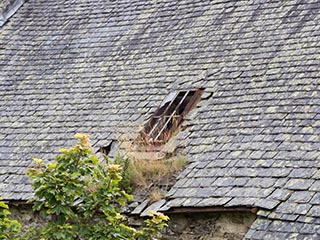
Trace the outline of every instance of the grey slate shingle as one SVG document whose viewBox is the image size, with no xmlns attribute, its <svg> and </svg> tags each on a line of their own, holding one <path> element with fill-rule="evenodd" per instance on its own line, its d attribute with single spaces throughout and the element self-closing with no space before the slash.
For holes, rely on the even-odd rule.
<svg viewBox="0 0 320 240">
<path fill-rule="evenodd" d="M 187 130 L 179 137 L 184 138 L 186 157 L 192 162 L 179 177 L 177 182 L 168 195 L 168 202 L 163 208 L 171 208 L 187 206 L 201 207 L 220 206 L 248 206 L 261 208 L 256 221 L 247 235 L 247 239 L 319 239 L 319 150 L 320 146 L 319 129 L 320 110 L 319 57 L 320 6 L 318 1 L 206 1 L 134 0 L 108 1 L 86 0 L 76 4 L 72 1 L 54 0 L 28 0 L 0 30 L 0 195 L 9 200 L 26 200 L 32 196 L 30 182 L 24 177 L 26 168 L 30 166 L 32 157 L 51 159 L 60 147 L 67 147 L 73 144 L 72 135 L 77 132 L 89 133 L 97 145 L 116 139 L 124 133 L 138 131 L 140 125 L 156 108 L 168 92 L 178 89 L 205 87 L 206 91 L 197 108 L 188 115 Z"/>
</svg>

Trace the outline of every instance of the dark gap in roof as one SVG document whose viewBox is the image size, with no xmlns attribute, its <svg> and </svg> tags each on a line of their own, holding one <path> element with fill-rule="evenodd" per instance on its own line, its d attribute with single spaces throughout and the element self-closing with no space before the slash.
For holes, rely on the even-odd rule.
<svg viewBox="0 0 320 240">
<path fill-rule="evenodd" d="M 108 145 L 104 146 L 100 146 L 98 152 L 99 152 L 107 156 L 108 156 L 114 146 L 114 141 L 112 140 Z"/>
<path fill-rule="evenodd" d="M 162 144 L 168 141 L 174 132 L 179 126 L 182 122 L 184 117 L 195 105 L 200 98 L 201 94 L 203 93 L 204 89 L 199 89 L 197 90 L 188 90 L 176 92 L 171 92 L 164 100 L 159 107 L 151 117 L 144 125 L 144 128 L 142 133 L 143 137 L 147 142 L 155 144 L 156 143 Z"/>
</svg>

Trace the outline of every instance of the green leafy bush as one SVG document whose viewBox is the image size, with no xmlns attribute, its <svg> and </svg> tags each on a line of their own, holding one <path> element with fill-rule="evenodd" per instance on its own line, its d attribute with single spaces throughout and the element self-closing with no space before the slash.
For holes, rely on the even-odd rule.
<svg viewBox="0 0 320 240">
<path fill-rule="evenodd" d="M 125 156 L 123 157 L 119 155 L 117 155 L 113 162 L 113 163 L 121 166 L 121 170 L 120 172 L 122 179 L 119 185 L 121 188 L 130 193 L 131 191 L 132 193 L 132 178 L 134 174 L 132 171 L 131 163 L 129 158 Z M 109 157 L 105 156 L 104 156 L 106 160 Z"/>
<path fill-rule="evenodd" d="M 101 239 L 126 239 L 149 240 L 160 235 L 160 230 L 167 225 L 168 217 L 160 213 L 153 212 L 150 219 L 146 220 L 146 227 L 139 230 L 129 227 L 124 216 L 120 214 L 120 208 L 133 198 L 120 187 L 122 170 L 120 166 L 115 164 L 110 164 L 102 165 L 97 157 L 91 149 L 88 136 L 77 134 L 76 137 L 80 142 L 73 148 L 60 150 L 62 154 L 56 158 L 56 162 L 45 165 L 41 159 L 33 159 L 36 163 L 36 167 L 28 170 L 28 175 L 33 181 L 33 186 L 36 198 L 33 207 L 34 211 L 42 211 L 47 215 L 52 217 L 53 221 L 37 231 L 33 232 L 28 238 L 35 239 L 86 239 L 90 240 Z"/>
<path fill-rule="evenodd" d="M 9 219 L 8 216 L 12 213 L 10 213 L 8 205 L 3 202 L 1 198 L 0 199 L 0 239 L 18 239 L 14 236 L 19 233 L 21 226 L 17 221 Z"/>
</svg>

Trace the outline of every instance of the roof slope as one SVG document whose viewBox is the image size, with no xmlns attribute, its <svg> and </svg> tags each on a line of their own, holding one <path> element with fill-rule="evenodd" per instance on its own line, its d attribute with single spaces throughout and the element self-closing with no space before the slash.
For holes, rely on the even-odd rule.
<svg viewBox="0 0 320 240">
<path fill-rule="evenodd" d="M 226 0 L 214 1 L 192 0 L 188 1 L 109 1 L 87 0 L 75 5 L 73 1 L 53 0 L 29 0 L 0 31 L 0 194 L 7 199 L 19 200 L 28 199 L 32 195 L 29 183 L 24 174 L 25 168 L 29 166 L 31 157 L 51 158 L 58 148 L 72 145 L 72 135 L 77 132 L 87 132 L 98 145 L 117 138 L 119 134 L 135 129 L 159 103 L 170 90 L 194 87 L 205 87 L 206 91 L 197 109 L 189 116 L 188 130 L 180 134 L 179 138 L 185 138 L 186 154 L 192 162 L 180 176 L 178 181 L 170 192 L 167 207 L 244 206 L 254 206 L 260 208 L 259 217 L 247 235 L 248 239 L 281 239 L 298 238 L 319 239 L 320 204 L 319 199 L 320 96 L 319 67 L 320 4 L 316 1 L 230 1 Z"/>
<path fill-rule="evenodd" d="M 195 162 L 189 165 L 170 192 L 167 207 L 198 207 L 221 206 L 227 207 L 256 206 L 265 211 L 259 211 L 258 215 L 276 220 L 289 220 L 296 234 L 307 226 L 315 231 L 318 227 L 309 223 L 318 224 L 320 210 L 319 193 L 319 161 L 320 157 L 319 148 L 319 139 L 320 95 L 318 79 L 307 77 L 303 73 L 303 78 L 290 79 L 279 81 L 277 77 L 269 76 L 267 80 L 250 80 L 246 77 L 238 77 L 238 81 L 224 79 L 212 89 L 212 98 L 202 101 L 199 110 L 194 116 L 193 125 L 187 141 L 188 153 Z M 288 231 L 280 221 L 270 221 L 264 220 L 262 227 L 275 232 Z M 264 239 L 267 229 L 261 229 L 257 226 L 257 232 L 252 233 L 252 239 Z M 288 233 L 281 233 L 282 239 L 289 239 Z M 272 233 L 269 239 L 274 239 L 276 233 Z"/>
</svg>

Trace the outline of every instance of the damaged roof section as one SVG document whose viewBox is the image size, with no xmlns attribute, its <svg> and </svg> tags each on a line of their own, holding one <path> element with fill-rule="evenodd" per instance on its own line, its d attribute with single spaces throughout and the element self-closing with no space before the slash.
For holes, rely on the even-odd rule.
<svg viewBox="0 0 320 240">
<path fill-rule="evenodd" d="M 195 117 L 194 125 L 190 127 L 189 143 L 186 148 L 186 154 L 195 161 L 187 167 L 180 175 L 176 183 L 168 194 L 168 202 L 160 210 L 180 211 L 192 208 L 197 208 L 203 211 L 212 206 L 220 206 L 225 209 L 237 207 L 256 207 L 261 210 L 257 211 L 258 219 L 247 235 L 247 239 L 276 239 L 287 239 L 298 235 L 303 239 L 319 239 L 319 234 L 314 231 L 319 228 L 319 145 L 319 83 L 317 78 L 299 76 L 293 80 L 284 76 L 282 81 L 271 78 L 255 80 L 245 77 L 240 77 L 238 81 L 230 80 L 219 81 L 215 86 L 212 96 L 207 100 L 202 99 Z M 306 228 L 311 230 L 302 233 Z M 289 230 L 284 230 L 284 225 Z"/>
<path fill-rule="evenodd" d="M 174 132 L 175 132 L 182 122 L 187 113 L 192 109 L 200 98 L 202 93 L 203 93 L 203 89 L 199 89 L 197 90 L 191 90 L 175 92 L 171 92 L 164 100 L 156 111 L 151 117 L 144 125 L 144 128 L 142 133 L 144 138 L 149 142 L 156 144 L 158 143 L 162 144 L 168 141 Z"/>
<path fill-rule="evenodd" d="M 18 9 L 22 6 L 25 1 L 26 0 L 2 0 L 0 3 L 0 27 L 1 27 L 6 23 L 9 18 L 15 14 Z"/>
</svg>

